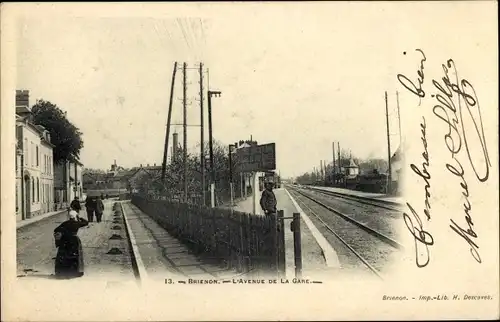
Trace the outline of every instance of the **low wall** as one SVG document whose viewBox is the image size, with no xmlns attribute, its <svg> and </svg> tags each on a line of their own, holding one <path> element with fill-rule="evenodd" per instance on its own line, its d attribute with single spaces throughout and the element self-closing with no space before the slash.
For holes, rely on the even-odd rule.
<svg viewBox="0 0 500 322">
<path fill-rule="evenodd" d="M 275 272 L 277 268 L 276 222 L 268 217 L 251 215 L 226 209 L 202 207 L 198 205 L 188 204 L 164 200 L 149 200 L 141 196 L 132 195 L 132 203 L 153 219 L 170 233 L 182 241 L 193 245 L 197 251 L 209 257 L 224 260 L 229 267 L 234 268 L 241 272 Z"/>
<path fill-rule="evenodd" d="M 108 197 L 117 197 L 122 194 L 126 193 L 128 192 L 124 189 L 85 189 L 84 192 L 87 196 L 93 196 L 108 195 Z"/>
</svg>

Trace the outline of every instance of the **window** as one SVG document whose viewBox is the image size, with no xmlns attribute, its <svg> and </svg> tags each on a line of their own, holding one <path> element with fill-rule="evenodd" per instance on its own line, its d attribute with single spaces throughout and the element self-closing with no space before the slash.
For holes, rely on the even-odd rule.
<svg viewBox="0 0 500 322">
<path fill-rule="evenodd" d="M 17 213 L 19 209 L 18 204 L 18 187 L 16 183 L 16 213 Z"/>
<path fill-rule="evenodd" d="M 39 167 L 39 148 L 37 144 L 36 147 L 36 166 Z"/>
<path fill-rule="evenodd" d="M 24 151 L 24 165 L 27 166 L 28 164 L 28 156 L 29 158 L 28 151 L 28 141 L 25 137 L 24 142 L 24 147 L 23 145 Z"/>
<path fill-rule="evenodd" d="M 38 177 L 36 181 L 37 183 L 37 190 L 36 188 L 37 194 L 37 202 L 40 202 L 40 190 L 39 179 Z"/>
<path fill-rule="evenodd" d="M 34 154 L 34 144 L 35 143 L 31 142 L 31 150 L 30 148 L 31 153 L 30 151 L 31 157 L 31 165 L 33 168 L 34 164 L 34 159 L 35 161 Z"/>
<path fill-rule="evenodd" d="M 33 176 L 31 179 L 31 202 L 32 204 L 36 201 L 34 200 L 35 194 L 35 184 Z"/>
</svg>

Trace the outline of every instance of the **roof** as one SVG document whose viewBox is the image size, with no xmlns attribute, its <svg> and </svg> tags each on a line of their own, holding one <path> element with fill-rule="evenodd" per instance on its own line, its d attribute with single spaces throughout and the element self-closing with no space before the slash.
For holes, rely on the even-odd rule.
<svg viewBox="0 0 500 322">
<path fill-rule="evenodd" d="M 402 160 L 402 155 L 401 144 L 391 157 L 390 161 L 393 162 L 398 162 Z"/>
<path fill-rule="evenodd" d="M 349 162 L 349 165 L 344 167 L 348 168 L 358 168 L 358 167 L 352 158 L 351 158 Z"/>
<path fill-rule="evenodd" d="M 21 106 L 16 106 L 16 114 L 27 114 L 31 113 L 31 108 L 30 110 L 29 106 L 23 105 L 19 105 Z"/>
</svg>

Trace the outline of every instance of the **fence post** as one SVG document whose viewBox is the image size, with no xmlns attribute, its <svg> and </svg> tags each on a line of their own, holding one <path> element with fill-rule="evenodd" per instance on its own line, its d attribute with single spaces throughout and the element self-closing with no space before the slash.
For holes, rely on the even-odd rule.
<svg viewBox="0 0 500 322">
<path fill-rule="evenodd" d="M 278 210 L 277 215 L 277 240 L 278 262 L 278 269 L 279 277 L 286 277 L 286 269 L 285 256 L 284 221 L 284 211 L 282 210 Z"/>
<path fill-rule="evenodd" d="M 214 208 L 210 208 L 211 218 L 212 216 L 213 235 L 213 249 L 214 257 L 221 255 L 219 254 L 218 243 L 218 237 L 217 235 L 218 231 L 217 226 L 216 213 Z"/>
<path fill-rule="evenodd" d="M 278 233 L 278 218 L 277 214 L 273 214 L 267 218 L 265 219 L 268 219 L 270 224 L 270 231 L 272 235 L 272 244 L 271 251 L 272 257 L 270 265 L 271 266 L 271 270 L 275 272 L 278 278 L 280 277 L 279 274 L 279 266 Z"/>
<path fill-rule="evenodd" d="M 226 218 L 227 226 L 227 236 L 226 242 L 227 242 L 226 246 L 227 246 L 228 253 L 226 258 L 228 262 L 228 268 L 231 269 L 234 267 L 233 264 L 233 258 L 232 239 L 232 223 L 233 225 L 232 219 L 232 215 L 230 212 Z"/>
<path fill-rule="evenodd" d="M 302 267 L 301 244 L 301 238 L 300 217 L 300 213 L 294 213 L 293 216 L 293 222 L 292 224 L 294 240 L 294 248 L 295 270 L 295 277 L 300 279 L 302 276 Z"/>
<path fill-rule="evenodd" d="M 249 222 L 247 214 L 242 214 L 240 215 L 241 221 L 241 230 L 240 228 L 241 234 L 241 251 L 242 269 L 244 273 L 248 273 L 250 268 L 249 267 L 249 241 L 248 230 Z"/>
</svg>

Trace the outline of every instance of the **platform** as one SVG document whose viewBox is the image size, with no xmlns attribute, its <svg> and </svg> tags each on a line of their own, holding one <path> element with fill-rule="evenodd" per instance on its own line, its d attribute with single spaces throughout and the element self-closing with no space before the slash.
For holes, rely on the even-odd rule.
<svg viewBox="0 0 500 322">
<path fill-rule="evenodd" d="M 334 187 L 314 186 L 301 186 L 306 188 L 313 189 L 328 191 L 351 196 L 358 197 L 375 200 L 380 201 L 386 201 L 400 204 L 404 204 L 403 198 L 380 193 L 372 193 L 354 190 L 343 188 Z"/>
<path fill-rule="evenodd" d="M 309 273 L 330 267 L 339 267 L 337 255 L 335 251 L 329 245 L 325 245 L 324 238 L 312 223 L 304 212 L 299 208 L 296 203 L 288 193 L 285 188 L 273 189 L 277 200 L 277 208 L 284 211 L 284 217 L 292 217 L 294 213 L 301 213 L 301 232 L 302 250 L 303 276 L 307 276 Z M 294 249 L 293 234 L 290 230 L 290 220 L 288 219 L 285 224 L 285 231 L 286 273 L 288 278 L 294 278 Z M 241 201 L 235 206 L 234 210 L 249 213 L 253 213 L 253 203 L 251 196 Z M 332 254 L 325 258 L 324 254 Z"/>
</svg>

